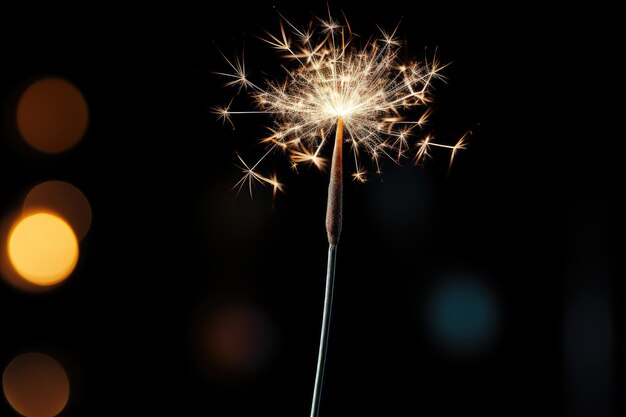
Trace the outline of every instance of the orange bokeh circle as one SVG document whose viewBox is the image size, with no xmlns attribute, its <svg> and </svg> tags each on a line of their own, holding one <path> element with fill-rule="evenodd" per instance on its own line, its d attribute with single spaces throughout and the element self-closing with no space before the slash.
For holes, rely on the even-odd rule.
<svg viewBox="0 0 626 417">
<path fill-rule="evenodd" d="M 60 78 L 51 77 L 38 80 L 28 86 L 21 96 L 17 108 L 17 127 L 23 139 L 34 148 L 40 151 L 53 154 L 62 152 L 71 148 L 79 142 L 87 129 L 88 121 L 88 109 L 87 104 L 82 94 L 72 83 Z"/>
</svg>

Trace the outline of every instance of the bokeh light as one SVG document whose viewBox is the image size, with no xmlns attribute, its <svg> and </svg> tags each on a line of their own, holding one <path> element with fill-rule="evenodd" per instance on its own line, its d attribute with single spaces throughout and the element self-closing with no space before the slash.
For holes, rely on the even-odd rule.
<svg viewBox="0 0 626 417">
<path fill-rule="evenodd" d="M 35 285 L 44 286 L 54 285 L 66 279 L 72 272 L 77 262 L 79 252 L 77 239 L 71 227 L 60 217 L 51 213 L 39 212 L 22 217 L 18 220 L 9 233 L 7 245 L 8 257 L 13 267 L 20 277 Z"/>
<path fill-rule="evenodd" d="M 429 322 L 434 341 L 448 352 L 463 355 L 476 353 L 488 347 L 492 343 L 497 329 L 498 311 L 495 298 L 491 290 L 482 280 L 468 274 L 455 274 L 443 280 L 431 295 Z"/>
<path fill-rule="evenodd" d="M 11 406 L 19 413 L 27 417 L 53 417 L 60 413 L 65 407 L 69 399 L 70 389 L 70 383 L 64 368 L 54 359 L 47 355 L 39 353 L 26 353 L 15 358 L 7 365 L 3 373 L 2 384 L 5 397 Z"/>
<path fill-rule="evenodd" d="M 33 83 L 25 90 L 20 99 L 17 108 L 17 125 L 22 138 L 30 145 L 40 151 L 48 153 L 58 153 L 69 149 L 78 143 L 85 133 L 88 123 L 88 107 L 82 94 L 72 83 L 60 78 L 44 78 Z"/>
<path fill-rule="evenodd" d="M 269 358 L 273 345 L 273 333 L 271 324 L 265 315 L 255 308 L 243 303 L 228 304 L 212 310 L 204 322 L 202 332 L 202 353 L 204 362 L 209 365 L 211 369 L 240 375 L 251 374 L 262 368 Z"/>
<path fill-rule="evenodd" d="M 24 201 L 23 207 L 25 212 L 31 212 L 41 210 L 57 214 L 67 221 L 71 226 L 78 239 L 81 240 L 87 233 L 91 225 L 92 213 L 89 202 L 82 192 L 72 185 L 62 181 L 47 181 L 36 186 L 29 192 Z"/>
</svg>

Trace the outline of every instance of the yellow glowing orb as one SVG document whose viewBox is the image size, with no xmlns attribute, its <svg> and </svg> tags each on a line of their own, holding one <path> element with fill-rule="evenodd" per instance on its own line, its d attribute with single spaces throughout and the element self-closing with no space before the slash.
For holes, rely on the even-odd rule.
<svg viewBox="0 0 626 417">
<path fill-rule="evenodd" d="M 25 217 L 18 221 L 11 231 L 8 241 L 8 253 L 11 263 L 18 274 L 24 279 L 36 285 L 49 286 L 59 283 L 69 276 L 77 263 L 79 250 L 76 235 L 70 226 L 60 217 L 47 213 L 36 213 Z"/>
</svg>

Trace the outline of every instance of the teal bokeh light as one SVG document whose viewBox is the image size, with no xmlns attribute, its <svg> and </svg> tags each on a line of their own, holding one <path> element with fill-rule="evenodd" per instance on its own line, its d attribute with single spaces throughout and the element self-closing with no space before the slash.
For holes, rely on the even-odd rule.
<svg viewBox="0 0 626 417">
<path fill-rule="evenodd" d="M 498 313 L 494 296 L 491 291 L 482 281 L 472 277 L 455 275 L 456 276 L 443 282 L 434 292 L 432 296 L 430 316 L 430 323 L 435 341 L 449 352 L 461 354 L 474 353 L 487 347 L 492 343 L 496 330 L 498 318 Z"/>
</svg>

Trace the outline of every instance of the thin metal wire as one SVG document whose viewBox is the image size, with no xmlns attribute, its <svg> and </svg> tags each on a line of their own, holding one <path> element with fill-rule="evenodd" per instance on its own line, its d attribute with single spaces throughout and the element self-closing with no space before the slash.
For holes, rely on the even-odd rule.
<svg viewBox="0 0 626 417">
<path fill-rule="evenodd" d="M 318 417 L 321 397 L 328 342 L 332 309 L 334 286 L 337 244 L 330 244 L 329 247 L 324 305 L 321 330 L 317 367 L 311 409 L 310 417 Z"/>
</svg>

